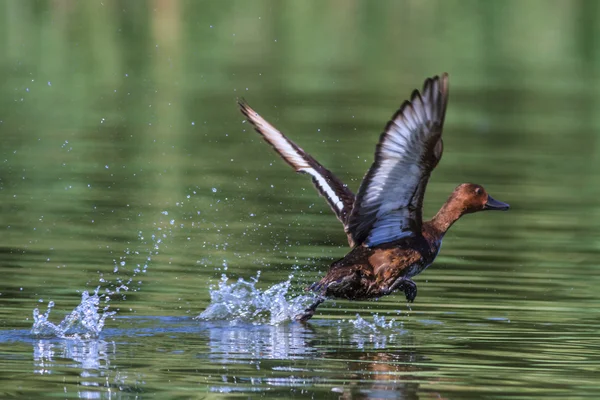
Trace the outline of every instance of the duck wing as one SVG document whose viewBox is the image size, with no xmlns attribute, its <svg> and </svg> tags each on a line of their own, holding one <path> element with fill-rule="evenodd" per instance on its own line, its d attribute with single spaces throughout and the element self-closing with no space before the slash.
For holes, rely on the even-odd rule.
<svg viewBox="0 0 600 400">
<path fill-rule="evenodd" d="M 315 186 L 318 191 L 327 201 L 333 211 L 344 226 L 345 231 L 348 232 L 347 220 L 354 203 L 355 197 L 352 191 L 340 180 L 336 176 L 265 120 L 243 100 L 239 100 L 238 103 L 242 112 L 250 123 L 252 123 L 256 130 L 275 150 L 282 158 L 298 172 L 310 175 Z M 349 245 L 354 245 L 351 241 Z"/>
<path fill-rule="evenodd" d="M 373 246 L 420 233 L 422 224 L 422 207 L 424 192 L 430 175 L 442 156 L 443 146 L 441 137 L 448 98 L 448 76 L 445 72 L 441 77 L 436 76 L 425 80 L 422 92 L 416 90 L 412 93 L 411 100 L 404 103 L 389 122 L 381 136 L 376 149 L 374 162 L 360 185 L 348 223 L 349 234 L 355 245 L 363 244 Z"/>
</svg>

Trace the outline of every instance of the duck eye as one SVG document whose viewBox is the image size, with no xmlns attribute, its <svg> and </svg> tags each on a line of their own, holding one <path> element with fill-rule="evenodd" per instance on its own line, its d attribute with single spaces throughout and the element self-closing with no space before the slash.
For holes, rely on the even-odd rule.
<svg viewBox="0 0 600 400">
<path fill-rule="evenodd" d="M 482 189 L 479 187 L 478 186 L 475 190 L 475 194 L 478 195 L 480 195 L 482 193 Z"/>
</svg>

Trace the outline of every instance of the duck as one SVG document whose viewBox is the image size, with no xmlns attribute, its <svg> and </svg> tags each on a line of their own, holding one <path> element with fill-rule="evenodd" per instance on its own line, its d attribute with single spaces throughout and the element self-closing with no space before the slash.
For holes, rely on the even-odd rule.
<svg viewBox="0 0 600 400">
<path fill-rule="evenodd" d="M 324 277 L 306 289 L 316 293 L 314 301 L 301 313 L 294 318 L 299 321 L 306 321 L 313 317 L 318 306 L 329 298 L 356 300 L 376 299 L 400 291 L 404 292 L 407 302 L 413 303 L 417 295 L 417 284 L 411 279 L 425 270 L 433 263 L 441 248 L 443 238 L 453 224 L 464 215 L 487 210 L 509 210 L 509 204 L 496 200 L 479 184 L 464 183 L 457 186 L 433 218 L 423 222 L 422 210 L 425 191 L 431 174 L 440 161 L 443 151 L 442 135 L 449 93 L 449 75 L 445 73 L 425 79 L 421 92 L 416 89 L 393 115 L 385 127 L 376 146 L 374 160 L 355 193 L 336 176 L 252 109 L 244 99 L 238 99 L 239 107 L 245 118 L 272 148 L 297 172 L 309 175 L 319 194 L 323 196 L 342 225 L 351 250 L 342 258 L 332 263 Z"/>
</svg>

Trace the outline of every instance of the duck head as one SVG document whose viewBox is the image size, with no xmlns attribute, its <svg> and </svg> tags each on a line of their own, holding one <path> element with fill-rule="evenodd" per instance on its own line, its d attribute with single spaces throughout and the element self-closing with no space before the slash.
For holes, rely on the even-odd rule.
<svg viewBox="0 0 600 400">
<path fill-rule="evenodd" d="M 461 214 L 465 214 L 470 213 L 487 210 L 496 210 L 505 211 L 509 209 L 509 204 L 497 200 L 491 197 L 481 185 L 469 183 L 465 183 L 458 186 L 451 195 L 449 201 L 460 207 Z"/>
<path fill-rule="evenodd" d="M 429 224 L 442 236 L 458 218 L 459 219 L 462 215 L 487 210 L 509 210 L 509 205 L 492 198 L 481 185 L 469 183 L 464 183 L 455 188 L 455 189 L 446 202 Z"/>
</svg>

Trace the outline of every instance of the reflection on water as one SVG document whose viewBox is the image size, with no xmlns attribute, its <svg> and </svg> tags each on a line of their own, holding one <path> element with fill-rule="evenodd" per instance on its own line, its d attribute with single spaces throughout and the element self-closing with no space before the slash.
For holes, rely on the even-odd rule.
<svg viewBox="0 0 600 400">
<path fill-rule="evenodd" d="M 412 334 L 388 323 L 382 324 L 381 319 L 370 322 L 359 317 L 358 320 L 327 322 L 311 325 L 291 323 L 277 325 L 219 322 L 193 322 L 189 320 L 152 320 L 134 321 L 130 330 L 110 330 L 111 340 L 37 340 L 33 342 L 33 365 L 35 374 L 49 376 L 60 375 L 72 370 L 79 376 L 77 398 L 125 398 L 127 392 L 137 392 L 152 388 L 151 371 L 128 374 L 121 372 L 127 360 L 117 355 L 134 351 L 140 338 L 167 334 L 159 348 L 170 348 L 169 354 L 189 354 L 190 362 L 197 365 L 195 372 L 188 370 L 187 374 L 207 381 L 206 391 L 224 393 L 240 392 L 244 393 L 269 392 L 275 388 L 304 390 L 308 393 L 337 395 L 343 398 L 418 398 L 419 374 L 436 368 L 421 366 L 428 359 L 418 351 Z M 332 386 L 328 389 L 314 392 L 314 387 L 325 384 Z M 161 328 L 148 330 L 145 325 L 150 323 Z M 173 371 L 182 366 L 164 366 Z M 205 347 L 207 351 L 196 352 L 196 349 Z M 186 378 L 180 375 L 175 375 L 174 380 Z"/>
<path fill-rule="evenodd" d="M 333 385 L 329 391 L 346 398 L 389 398 L 416 399 L 419 386 L 417 375 L 425 370 L 434 371 L 431 367 L 425 368 L 418 365 L 428 360 L 417 351 L 412 334 L 387 324 L 375 321 L 371 323 L 361 318 L 355 320 L 321 324 L 316 327 L 295 323 L 275 326 L 267 325 L 232 325 L 225 323 L 211 326 L 208 330 L 210 354 L 197 356 L 201 358 L 207 357 L 214 363 L 230 366 L 237 364 L 251 365 L 258 370 L 265 367 L 265 361 L 269 360 L 268 369 L 278 376 L 270 377 L 240 376 L 238 369 L 222 375 L 223 382 L 210 389 L 219 392 L 245 391 L 244 387 L 248 385 L 258 386 L 252 390 L 268 390 L 268 386 L 307 388 L 328 382 Z M 367 329 L 356 328 L 357 325 L 371 325 Z M 294 363 L 289 360 L 310 360 L 314 362 L 301 361 Z M 334 382 L 347 382 L 340 385 Z"/>
<path fill-rule="evenodd" d="M 342 398 L 347 399 L 376 399 L 381 398 L 404 399 L 419 399 L 418 390 L 419 392 L 418 374 L 424 370 L 418 367 L 418 363 L 425 361 L 424 357 L 420 355 L 411 347 L 410 340 L 402 341 L 403 349 L 397 352 L 391 352 L 371 351 L 358 355 L 358 360 L 350 359 L 347 364 L 351 375 L 351 383 L 345 387 L 338 387 L 336 391 L 343 393 Z M 353 356 L 357 354 L 348 353 Z"/>
<path fill-rule="evenodd" d="M 34 345 L 33 350 L 35 373 L 40 374 L 51 374 L 53 369 L 61 367 L 79 368 L 83 370 L 81 376 L 97 376 L 98 370 L 107 370 L 110 366 L 110 358 L 115 359 L 116 349 L 116 343 L 108 343 L 102 340 L 71 340 L 55 341 L 42 339 L 37 341 Z M 65 363 L 65 359 L 70 359 L 76 363 Z"/>
<path fill-rule="evenodd" d="M 111 369 L 111 361 L 116 359 L 116 344 L 100 340 L 64 340 L 60 341 L 43 339 L 35 342 L 33 348 L 34 373 L 40 375 L 61 374 L 67 371 L 75 371 L 79 374 L 77 393 L 77 398 L 87 399 L 104 398 L 121 398 L 117 391 L 111 396 L 111 387 L 119 384 L 118 373 Z M 70 386 L 65 384 L 64 389 L 65 396 L 73 397 Z"/>
<path fill-rule="evenodd" d="M 343 351 L 335 353 L 325 353 L 323 357 L 334 359 L 338 362 L 345 362 L 349 375 L 343 374 L 338 378 L 350 383 L 333 388 L 333 391 L 341 393 L 341 398 L 348 399 L 375 399 L 380 398 L 403 399 L 418 399 L 419 381 L 418 375 L 425 371 L 432 372 L 435 368 L 422 366 L 428 359 L 417 350 L 412 333 L 393 326 L 393 321 L 382 323 L 381 317 L 375 315 L 372 324 L 357 316 L 359 323 L 367 323 L 380 328 L 374 331 L 361 333 L 348 328 L 338 333 L 340 338 L 349 337 L 348 343 L 343 347 Z M 356 322 L 350 321 L 355 326 Z"/>
<path fill-rule="evenodd" d="M 220 326 L 211 326 L 208 330 L 208 342 L 210 353 L 206 355 L 198 355 L 199 359 L 207 357 L 214 364 L 227 366 L 221 376 L 222 383 L 211 386 L 210 390 L 219 393 L 255 391 L 268 391 L 267 386 L 280 386 L 289 387 L 310 386 L 312 380 L 299 377 L 303 368 L 290 368 L 283 365 L 274 365 L 271 369 L 286 377 L 246 376 L 231 368 L 237 364 L 250 365 L 258 371 L 265 368 L 264 361 L 287 360 L 301 360 L 307 358 L 314 358 L 317 354 L 317 349 L 311 346 L 310 342 L 314 335 L 313 331 L 307 327 L 297 323 L 274 325 L 252 325 L 246 324 L 232 325 L 224 323 Z"/>
<path fill-rule="evenodd" d="M 258 365 L 262 359 L 299 359 L 316 354 L 316 349 L 309 344 L 314 337 L 314 332 L 310 327 L 297 323 L 283 324 L 275 326 L 271 325 L 252 325 L 248 324 L 234 325 L 223 323 L 219 325 L 213 325 L 208 330 L 208 338 L 210 349 L 210 353 L 206 355 L 199 355 L 200 359 L 205 356 L 214 361 L 222 363 L 242 362 Z"/>
</svg>

